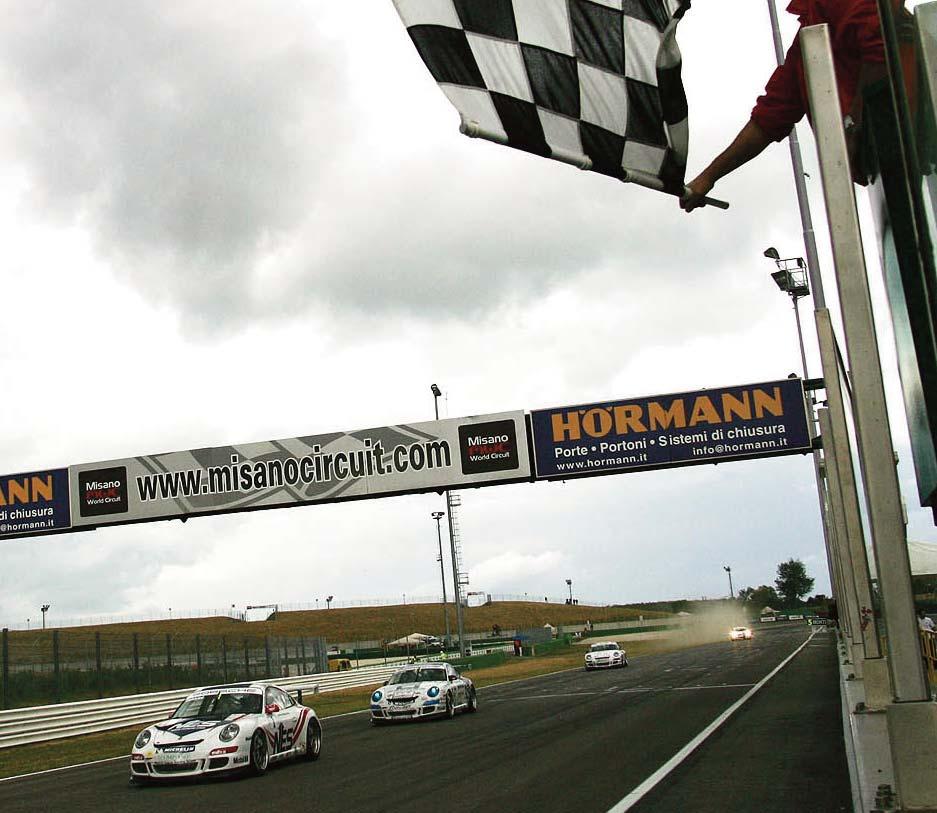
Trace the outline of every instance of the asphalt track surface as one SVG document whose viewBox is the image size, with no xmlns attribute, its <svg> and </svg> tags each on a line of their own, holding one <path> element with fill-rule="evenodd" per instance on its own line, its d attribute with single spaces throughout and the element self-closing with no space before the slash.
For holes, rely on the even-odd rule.
<svg viewBox="0 0 937 813">
<path fill-rule="evenodd" d="M 808 639 L 808 629 L 794 626 L 767 630 L 752 641 L 715 643 L 673 653 L 633 658 L 629 668 L 594 672 L 570 671 L 481 689 L 478 714 L 378 728 L 370 728 L 365 713 L 324 720 L 323 756 L 317 763 L 294 762 L 271 768 L 264 777 L 190 782 L 143 788 L 128 785 L 128 761 L 120 760 L 0 783 L 0 811 L 246 811 L 308 809 L 323 813 L 357 811 L 511 811 L 609 811 Z M 835 637 L 824 630 L 686 759 L 630 809 L 637 813 L 817 811 L 847 811 L 851 804 L 839 706 Z"/>
</svg>

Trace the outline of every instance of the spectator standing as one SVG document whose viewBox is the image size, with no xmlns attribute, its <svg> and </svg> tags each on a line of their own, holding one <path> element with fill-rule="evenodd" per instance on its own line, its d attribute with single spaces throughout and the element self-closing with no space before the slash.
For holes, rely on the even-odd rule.
<svg viewBox="0 0 937 813">
<path fill-rule="evenodd" d="M 935 622 L 929 617 L 925 613 L 923 609 L 918 611 L 918 625 L 920 630 L 934 632 L 935 630 Z"/>
</svg>

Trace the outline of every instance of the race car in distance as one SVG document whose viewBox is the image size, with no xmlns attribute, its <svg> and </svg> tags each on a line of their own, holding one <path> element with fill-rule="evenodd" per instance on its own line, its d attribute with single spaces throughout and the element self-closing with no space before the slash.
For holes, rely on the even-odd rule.
<svg viewBox="0 0 937 813">
<path fill-rule="evenodd" d="M 379 725 L 395 720 L 409 720 L 440 716 L 452 718 L 458 709 L 471 713 L 477 711 L 478 703 L 476 690 L 472 681 L 460 675 L 456 669 L 446 662 L 431 662 L 408 665 L 393 674 L 383 686 L 372 693 L 370 705 L 370 720 L 373 725 Z"/>
<path fill-rule="evenodd" d="M 130 765 L 132 783 L 143 785 L 154 781 L 245 770 L 256 775 L 264 774 L 271 762 L 301 756 L 312 762 L 320 757 L 322 738 L 321 724 L 314 710 L 298 704 L 281 688 L 260 683 L 238 683 L 201 688 L 187 697 L 167 720 L 149 726 L 138 735 L 132 749 Z"/>
<path fill-rule="evenodd" d="M 731 641 L 739 640 L 749 640 L 753 638 L 753 632 L 749 627 L 737 626 L 730 630 L 729 637 Z"/>
<path fill-rule="evenodd" d="M 593 643 L 585 656 L 585 671 L 601 668 L 624 667 L 628 666 L 626 651 L 622 649 L 618 643 L 613 641 Z"/>
</svg>

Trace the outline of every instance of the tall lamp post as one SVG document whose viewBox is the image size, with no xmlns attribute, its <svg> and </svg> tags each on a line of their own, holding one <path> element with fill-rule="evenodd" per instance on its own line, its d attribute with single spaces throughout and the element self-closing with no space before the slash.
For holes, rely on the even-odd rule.
<svg viewBox="0 0 937 813">
<path fill-rule="evenodd" d="M 459 645 L 460 657 L 465 657 L 466 653 L 464 638 L 464 626 L 460 584 L 461 584 L 455 538 L 453 527 L 453 512 L 450 492 L 447 488 L 444 494 L 448 511 L 448 519 L 452 572 L 453 570 L 453 587 Z M 434 382 L 431 386 L 431 391 L 434 397 L 434 407 L 436 419 L 439 420 L 438 399 L 444 394 Z"/>
<path fill-rule="evenodd" d="M 731 566 L 726 565 L 722 567 L 727 573 L 728 575 L 730 591 L 730 598 L 733 599 L 735 598 L 734 588 L 733 586 L 731 572 Z"/>
<path fill-rule="evenodd" d="M 568 588 L 569 594 L 569 599 L 568 601 L 571 606 L 573 604 L 572 593 L 571 584 L 572 586 L 572 579 L 565 579 Z"/>
<path fill-rule="evenodd" d="M 334 599 L 334 595 L 330 595 L 326 597 L 327 609 L 330 609 L 330 605 L 332 600 Z"/>
<path fill-rule="evenodd" d="M 778 270 L 771 275 L 779 289 L 792 299 L 795 315 L 804 379 L 808 378 L 807 365 L 803 337 L 802 327 L 799 313 L 798 300 L 810 294 L 807 269 L 803 259 L 799 257 L 782 259 L 776 248 L 770 247 L 764 251 L 764 256 L 774 261 Z"/>
<path fill-rule="evenodd" d="M 445 632 L 445 642 L 447 647 L 451 645 L 451 634 L 448 615 L 448 611 L 446 587 L 442 549 L 440 521 L 445 514 L 443 511 L 434 511 L 431 515 L 436 522 L 437 528 L 438 552 L 438 561 L 440 565 L 440 571 L 442 587 L 443 608 Z"/>
<path fill-rule="evenodd" d="M 40 607 L 42 615 L 42 629 L 44 630 L 46 627 L 46 613 L 50 608 L 51 604 L 44 604 Z"/>
</svg>

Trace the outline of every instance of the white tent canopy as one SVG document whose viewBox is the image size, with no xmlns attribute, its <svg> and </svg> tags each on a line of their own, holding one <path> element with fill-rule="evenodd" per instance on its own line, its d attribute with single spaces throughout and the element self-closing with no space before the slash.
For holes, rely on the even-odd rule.
<svg viewBox="0 0 937 813">
<path fill-rule="evenodd" d="M 399 647 L 414 646 L 422 646 L 435 637 L 433 636 L 416 632 L 387 643 L 387 646 L 395 646 Z"/>
<path fill-rule="evenodd" d="M 912 575 L 922 575 L 937 574 L 937 544 L 913 541 L 909 541 L 908 546 Z"/>
</svg>

